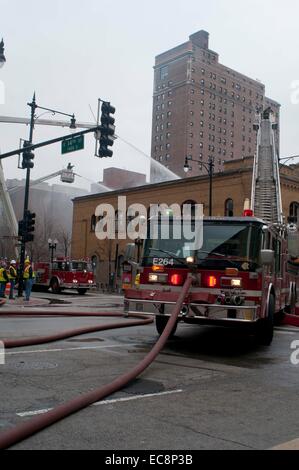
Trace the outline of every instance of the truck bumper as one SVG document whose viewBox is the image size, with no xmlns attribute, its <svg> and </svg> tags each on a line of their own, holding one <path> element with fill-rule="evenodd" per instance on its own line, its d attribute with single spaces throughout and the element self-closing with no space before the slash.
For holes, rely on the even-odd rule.
<svg viewBox="0 0 299 470">
<path fill-rule="evenodd" d="M 211 304 L 200 304 L 191 302 L 184 304 L 180 316 L 179 314 L 179 319 L 187 323 L 211 323 L 209 324 L 218 323 L 256 323 L 260 317 L 260 306 L 248 306 L 244 305 L 240 306 Z M 124 312 L 125 316 L 138 312 L 144 315 L 161 315 L 170 316 L 176 302 L 155 302 L 147 300 L 139 300 L 126 298 L 124 302 Z"/>
<path fill-rule="evenodd" d="M 61 285 L 62 290 L 63 289 L 88 289 L 88 290 L 92 288 L 96 287 L 96 284 L 83 284 L 65 283 Z"/>
</svg>

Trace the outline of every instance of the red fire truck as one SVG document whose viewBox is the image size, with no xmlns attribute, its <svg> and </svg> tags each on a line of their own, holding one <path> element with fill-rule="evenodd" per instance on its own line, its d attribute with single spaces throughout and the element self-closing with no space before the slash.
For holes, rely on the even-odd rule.
<svg viewBox="0 0 299 470">
<path fill-rule="evenodd" d="M 57 258 L 52 263 L 48 262 L 44 263 L 44 262 L 35 263 L 34 268 L 36 275 L 36 285 L 50 288 L 53 293 L 57 294 L 66 289 L 76 289 L 80 295 L 84 295 L 87 291 L 96 286 L 93 272 L 91 264 L 85 260 L 70 260 L 66 258 Z"/>
<path fill-rule="evenodd" d="M 254 217 L 251 211 L 247 211 L 248 216 L 237 218 L 205 218 L 203 222 L 203 247 L 196 251 L 192 251 L 190 243 L 182 234 L 181 239 L 146 239 L 136 286 L 125 291 L 125 312 L 141 312 L 155 315 L 157 332 L 161 334 L 166 326 L 173 306 L 176 302 L 188 274 L 193 273 L 193 284 L 182 309 L 179 320 L 190 324 L 213 324 L 233 326 L 248 326 L 252 328 L 262 344 L 270 344 L 273 338 L 274 314 L 285 311 L 295 314 L 297 292 L 299 292 L 299 264 L 289 258 L 287 247 L 287 227 L 277 225 L 267 224 L 262 220 Z M 169 219 L 156 219 L 160 233 L 163 223 L 169 223 Z"/>
<path fill-rule="evenodd" d="M 280 180 L 280 164 L 277 150 L 275 133 L 278 129 L 274 114 L 268 107 L 258 117 L 253 129 L 257 132 L 257 150 L 254 161 L 250 210 L 247 206 L 242 218 L 204 218 L 203 223 L 203 245 L 199 250 L 191 251 L 192 244 L 185 239 L 181 231 L 181 236 L 165 239 L 161 236 L 151 238 L 150 234 L 145 242 L 143 257 L 135 288 L 127 289 L 125 297 L 125 312 L 138 311 L 145 313 L 155 314 L 157 331 L 161 334 L 167 324 L 172 307 L 176 302 L 188 274 L 193 272 L 193 284 L 182 309 L 179 320 L 188 323 L 252 326 L 262 344 L 270 344 L 273 336 L 274 315 L 280 313 L 299 314 L 298 300 L 299 286 L 299 243 L 298 220 L 289 220 L 287 225 L 283 216 Z M 155 233 L 161 234 L 164 220 L 158 217 L 155 222 L 157 225 Z M 172 224 L 185 222 L 172 220 Z M 165 222 L 170 224 L 169 217 Z"/>
</svg>

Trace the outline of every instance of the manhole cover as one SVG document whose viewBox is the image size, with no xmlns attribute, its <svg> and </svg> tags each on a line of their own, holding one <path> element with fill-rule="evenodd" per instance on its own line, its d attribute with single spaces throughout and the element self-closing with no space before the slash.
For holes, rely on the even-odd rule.
<svg viewBox="0 0 299 470">
<path fill-rule="evenodd" d="M 43 362 L 22 362 L 24 361 L 8 365 L 14 369 L 23 370 L 40 370 L 53 369 L 58 367 L 58 364 Z"/>
<path fill-rule="evenodd" d="M 163 384 L 159 382 L 148 380 L 141 379 L 137 379 L 129 384 L 123 391 L 128 394 L 136 395 L 137 394 L 142 395 L 162 392 L 166 389 L 165 388 Z"/>
</svg>

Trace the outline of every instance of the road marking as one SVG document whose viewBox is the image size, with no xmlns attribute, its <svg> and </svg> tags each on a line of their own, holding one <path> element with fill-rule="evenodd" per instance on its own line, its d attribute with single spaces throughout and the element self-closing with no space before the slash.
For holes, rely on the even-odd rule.
<svg viewBox="0 0 299 470">
<path fill-rule="evenodd" d="M 127 397 L 116 399 L 101 401 L 93 404 L 93 406 L 98 406 L 123 402 L 127 402 L 140 399 L 156 397 L 169 395 L 182 393 L 184 391 L 180 389 L 179 390 L 175 390 L 162 392 L 158 393 L 141 395 L 132 396 L 127 398 Z"/>
<path fill-rule="evenodd" d="M 281 335 L 294 335 L 292 336 L 296 335 L 296 332 L 284 331 L 276 331 L 276 334 Z"/>
<path fill-rule="evenodd" d="M 117 345 L 117 344 L 113 345 L 97 346 L 91 347 L 93 346 L 79 347 L 70 348 L 54 349 L 35 350 L 11 352 L 6 352 L 6 356 L 13 355 L 33 354 L 36 353 L 48 353 L 69 351 L 86 350 L 95 350 L 113 348 L 133 347 L 137 347 L 139 345 L 137 344 L 133 345 L 131 342 L 130 344 Z"/>
<path fill-rule="evenodd" d="M 175 390 L 162 392 L 153 394 L 138 395 L 130 397 L 119 398 L 119 399 L 106 400 L 94 403 L 92 406 L 96 406 L 107 405 L 126 402 L 138 400 L 146 398 L 153 398 L 157 397 L 170 395 L 182 393 L 184 391 L 180 389 L 179 390 Z M 30 417 L 47 413 L 48 412 L 53 410 L 53 408 L 49 408 L 49 409 L 40 410 L 24 412 L 20 413 L 16 413 L 17 416 L 22 418 L 26 417 Z"/>
<path fill-rule="evenodd" d="M 299 450 L 299 439 L 297 439 L 278 445 L 271 449 L 272 450 Z"/>
<path fill-rule="evenodd" d="M 284 332 L 288 332 L 297 334 L 299 333 L 299 329 L 296 327 L 293 328 L 289 327 L 275 327 L 274 330 L 278 332 L 280 331 Z"/>
</svg>

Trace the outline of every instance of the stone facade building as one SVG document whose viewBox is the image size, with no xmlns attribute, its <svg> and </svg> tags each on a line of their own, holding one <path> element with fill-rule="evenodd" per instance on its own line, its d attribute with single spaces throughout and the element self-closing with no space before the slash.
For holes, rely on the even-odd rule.
<svg viewBox="0 0 299 470">
<path fill-rule="evenodd" d="M 157 56 L 154 69 L 153 121 L 152 128 L 152 158 L 165 166 L 178 175 L 183 176 L 186 155 L 200 161 L 207 162 L 210 156 L 214 159 L 216 171 L 223 171 L 223 162 L 254 154 L 256 150 L 256 134 L 253 129 L 257 111 L 271 106 L 278 124 L 281 105 L 265 96 L 265 85 L 221 64 L 217 53 L 209 49 L 209 32 L 200 31 L 190 36 L 187 42 Z M 199 166 L 194 163 L 190 177 L 200 174 Z M 279 130 L 277 136 L 277 148 L 279 153 Z M 151 180 L 155 180 L 153 174 Z M 156 171 L 154 166 L 152 172 Z"/>
</svg>

